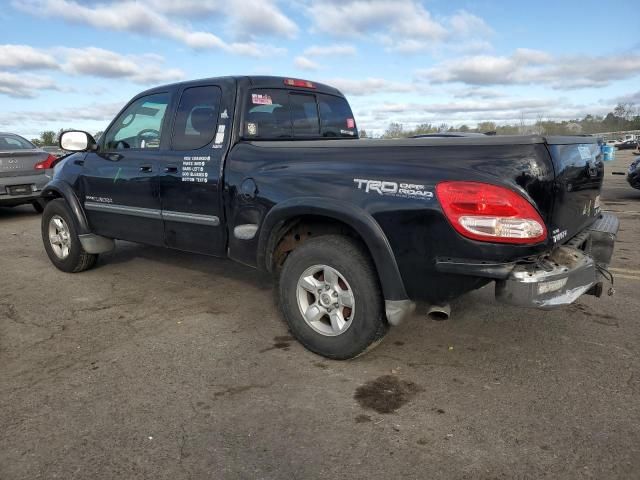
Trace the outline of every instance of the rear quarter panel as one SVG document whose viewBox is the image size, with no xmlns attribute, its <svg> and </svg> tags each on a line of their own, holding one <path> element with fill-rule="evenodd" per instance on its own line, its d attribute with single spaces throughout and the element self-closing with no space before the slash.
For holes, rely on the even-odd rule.
<svg viewBox="0 0 640 480">
<path fill-rule="evenodd" d="M 225 179 L 228 228 L 231 232 L 236 224 L 260 223 L 274 205 L 292 198 L 316 196 L 334 199 L 356 206 L 374 218 L 388 238 L 410 298 L 437 301 L 447 300 L 487 283 L 485 279 L 440 273 L 435 270 L 435 258 L 462 258 L 497 262 L 510 261 L 550 249 L 549 241 L 533 246 L 490 244 L 466 239 L 455 232 L 444 216 L 435 194 L 435 185 L 442 180 L 480 181 L 506 186 L 521 193 L 535 205 L 546 221 L 552 210 L 554 173 L 548 152 L 541 142 L 518 145 L 427 145 L 419 141 L 398 141 L 338 140 L 313 142 L 241 143 L 234 147 L 227 158 Z M 370 180 L 422 186 L 421 191 L 433 193 L 432 197 L 395 194 L 366 189 L 359 180 Z M 251 241 L 236 241 L 231 234 L 229 248 L 232 257 L 241 257 L 245 263 L 256 265 L 257 236 Z M 255 196 L 242 194 L 249 178 L 258 187 Z"/>
</svg>

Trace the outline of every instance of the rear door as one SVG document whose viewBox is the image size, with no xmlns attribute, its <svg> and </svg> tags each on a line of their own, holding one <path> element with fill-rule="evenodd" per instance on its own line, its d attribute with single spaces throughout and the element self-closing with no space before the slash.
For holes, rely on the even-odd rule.
<svg viewBox="0 0 640 480">
<path fill-rule="evenodd" d="M 551 217 L 551 235 L 556 243 L 562 243 L 575 235 L 591 224 L 600 212 L 600 195 L 604 174 L 604 166 L 599 145 L 588 138 L 572 137 L 548 137 L 547 141 L 555 172 L 555 193 L 554 204 Z"/>
<path fill-rule="evenodd" d="M 171 107 L 172 91 L 164 91 L 136 98 L 121 112 L 103 135 L 99 152 L 88 152 L 83 162 L 83 169 L 80 181 L 85 200 L 85 208 L 92 231 L 105 236 L 155 245 L 163 245 L 163 228 L 158 183 L 158 176 L 163 166 L 161 158 L 166 152 L 169 142 L 167 113 Z"/>
<path fill-rule="evenodd" d="M 162 160 L 160 182 L 161 207 L 164 224 L 164 238 L 166 246 L 182 250 L 221 256 L 225 254 L 227 235 L 223 216 L 222 189 L 224 159 L 230 142 L 232 120 L 235 101 L 235 81 L 231 79 L 220 79 L 218 83 L 189 85 L 182 88 L 172 125 L 171 147 Z"/>
</svg>

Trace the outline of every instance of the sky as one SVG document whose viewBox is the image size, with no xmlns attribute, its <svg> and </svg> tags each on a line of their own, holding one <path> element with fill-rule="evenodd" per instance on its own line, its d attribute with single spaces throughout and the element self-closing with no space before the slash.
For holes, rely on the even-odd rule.
<svg viewBox="0 0 640 480">
<path fill-rule="evenodd" d="M 381 134 L 392 121 L 409 128 L 421 123 L 474 126 L 479 120 L 501 123 L 533 123 L 538 119 L 571 119 L 590 114 L 607 114 L 619 101 L 640 104 L 640 40 L 637 1 L 522 1 L 358 0 L 0 0 L 0 129 L 33 138 L 46 129 L 75 128 L 96 132 L 102 130 L 132 96 L 150 87 L 178 81 L 217 76 L 263 74 L 306 79 L 327 83 L 340 89 L 350 101 L 360 129 Z"/>
</svg>

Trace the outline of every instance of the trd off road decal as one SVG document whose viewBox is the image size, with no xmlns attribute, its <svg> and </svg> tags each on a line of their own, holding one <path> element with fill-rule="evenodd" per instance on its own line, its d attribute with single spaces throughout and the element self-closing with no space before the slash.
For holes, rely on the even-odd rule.
<svg viewBox="0 0 640 480">
<path fill-rule="evenodd" d="M 399 183 L 391 181 L 363 179 L 356 179 L 353 180 L 359 190 L 363 190 L 367 193 L 373 193 L 385 196 L 390 196 L 406 198 L 411 198 L 427 200 L 431 200 L 434 196 L 432 191 L 427 190 L 425 185 L 408 183 Z"/>
</svg>

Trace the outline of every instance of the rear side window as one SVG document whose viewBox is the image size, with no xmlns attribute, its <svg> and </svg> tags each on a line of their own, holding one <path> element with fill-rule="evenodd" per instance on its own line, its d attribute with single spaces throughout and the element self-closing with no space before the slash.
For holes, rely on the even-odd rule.
<svg viewBox="0 0 640 480">
<path fill-rule="evenodd" d="M 261 89 L 250 91 L 244 117 L 243 136 L 248 139 L 318 138 L 323 137 L 332 137 L 355 138 L 357 133 L 354 119 L 347 101 L 343 98 L 330 95 L 301 92 L 292 92 L 281 89 Z"/>
<path fill-rule="evenodd" d="M 180 100 L 175 119 L 172 146 L 172 150 L 193 150 L 202 148 L 212 142 L 217 124 L 221 95 L 221 89 L 216 86 L 204 86 L 185 89 Z"/>
<path fill-rule="evenodd" d="M 35 146 L 26 140 L 20 137 L 12 135 L 0 135 L 0 151 L 8 151 L 17 150 L 32 149 L 36 148 Z"/>
<path fill-rule="evenodd" d="M 318 103 L 321 121 L 321 135 L 324 137 L 356 137 L 357 131 L 354 118 L 348 102 L 344 98 L 323 94 L 318 94 Z"/>
</svg>

